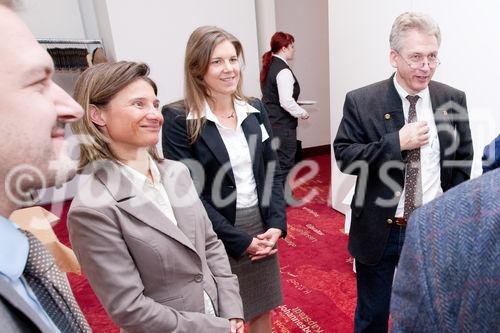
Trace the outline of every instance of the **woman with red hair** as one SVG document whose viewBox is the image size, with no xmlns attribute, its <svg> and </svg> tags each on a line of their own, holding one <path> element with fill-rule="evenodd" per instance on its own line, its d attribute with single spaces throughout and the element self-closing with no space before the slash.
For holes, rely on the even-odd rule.
<svg viewBox="0 0 500 333">
<path fill-rule="evenodd" d="M 282 32 L 276 32 L 272 37 L 270 44 L 271 50 L 265 53 L 262 58 L 262 69 L 260 75 L 261 88 L 263 96 L 262 99 L 267 109 L 274 136 L 278 138 L 280 143 L 277 152 L 280 167 L 283 172 L 284 186 L 286 183 L 287 175 L 294 165 L 297 145 L 297 139 L 296 128 L 298 124 L 298 118 L 305 119 L 309 118 L 309 113 L 297 104 L 297 100 L 300 93 L 300 87 L 298 81 L 288 65 L 287 61 L 292 60 L 295 52 L 294 45 L 294 37 L 288 33 Z M 288 197 L 292 193 L 286 188 L 284 194 Z"/>
</svg>

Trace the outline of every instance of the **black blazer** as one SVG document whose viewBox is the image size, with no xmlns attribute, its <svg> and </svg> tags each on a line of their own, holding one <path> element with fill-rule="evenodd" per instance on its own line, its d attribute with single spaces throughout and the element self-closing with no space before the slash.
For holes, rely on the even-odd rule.
<svg viewBox="0 0 500 333">
<path fill-rule="evenodd" d="M 376 264 L 382 256 L 390 231 L 389 219 L 393 220 L 404 183 L 406 152 L 400 151 L 399 131 L 404 125 L 404 116 L 401 98 L 398 94 L 392 78 L 349 92 L 346 97 L 342 119 L 333 146 L 338 166 L 342 172 L 358 176 L 353 200 L 351 204 L 352 212 L 352 220 L 349 238 L 349 250 L 356 259 L 365 264 Z M 473 151 L 471 135 L 466 107 L 465 93 L 439 82 L 431 81 L 428 86 L 440 145 L 441 186 L 444 191 L 470 178 L 470 173 Z M 386 162 L 392 162 L 392 168 L 385 170 L 390 164 Z M 362 161 L 368 162 L 363 166 L 359 166 Z M 385 172 L 388 177 L 380 176 Z"/>
<path fill-rule="evenodd" d="M 217 235 L 222 240 L 229 255 L 236 258 L 244 254 L 252 240 L 252 236 L 234 227 L 236 212 L 236 186 L 227 151 L 217 128 L 213 122 L 207 120 L 202 129 L 200 136 L 194 144 L 189 144 L 186 130 L 187 122 L 184 102 L 180 101 L 163 107 L 162 112 L 165 120 L 162 131 L 162 139 L 163 151 L 166 158 L 182 161 L 189 167 L 196 187 Z M 277 228 L 282 230 L 282 237 L 286 236 L 286 208 L 281 184 L 283 175 L 278 165 L 275 149 L 271 146 L 272 132 L 265 107 L 259 99 L 253 99 L 248 102 L 261 113 L 251 113 L 241 124 L 251 152 L 253 172 L 256 184 L 260 210 L 266 228 Z M 232 193 L 234 199 L 222 206 L 216 204 L 218 198 L 227 199 Z M 261 125 L 265 126 L 270 137 L 262 143 Z M 194 160 L 200 163 L 203 168 L 195 168 L 190 161 Z M 222 173 L 222 181 L 216 178 L 222 168 L 226 168 Z"/>
</svg>

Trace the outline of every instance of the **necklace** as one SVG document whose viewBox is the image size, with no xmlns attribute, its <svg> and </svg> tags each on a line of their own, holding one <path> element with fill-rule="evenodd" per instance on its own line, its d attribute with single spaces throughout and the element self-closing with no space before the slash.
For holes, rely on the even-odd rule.
<svg viewBox="0 0 500 333">
<path fill-rule="evenodd" d="M 227 119 L 234 118 L 235 116 L 235 110 L 233 110 L 229 115 L 225 116 Z"/>
</svg>

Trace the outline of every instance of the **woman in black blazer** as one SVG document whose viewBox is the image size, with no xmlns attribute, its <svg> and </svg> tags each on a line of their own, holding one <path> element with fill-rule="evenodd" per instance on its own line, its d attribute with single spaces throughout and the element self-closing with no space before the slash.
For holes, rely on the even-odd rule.
<svg viewBox="0 0 500 333">
<path fill-rule="evenodd" d="M 162 107 L 165 120 L 163 128 L 163 149 L 165 157 L 182 161 L 188 166 L 216 233 L 223 242 L 229 255 L 232 271 L 238 276 L 246 321 L 250 321 L 249 326 L 250 332 L 271 332 L 270 310 L 282 303 L 281 282 L 277 253 L 277 240 L 286 234 L 285 204 L 282 187 L 282 175 L 277 162 L 270 125 L 265 108 L 260 100 L 246 98 L 241 91 L 240 62 L 243 58 L 242 46 L 234 36 L 219 28 L 206 26 L 195 30 L 190 37 L 186 48 L 185 71 L 185 100 Z"/>
</svg>

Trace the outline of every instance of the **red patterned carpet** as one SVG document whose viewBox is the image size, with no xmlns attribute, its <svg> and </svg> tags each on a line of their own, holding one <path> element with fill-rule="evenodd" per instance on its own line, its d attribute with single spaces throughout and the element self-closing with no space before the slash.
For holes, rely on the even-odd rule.
<svg viewBox="0 0 500 333">
<path fill-rule="evenodd" d="M 294 190 L 295 197 L 300 198 L 315 190 L 317 193 L 311 201 L 303 206 L 287 208 L 288 228 L 288 237 L 279 241 L 279 248 L 284 298 L 284 304 L 274 310 L 273 329 L 274 333 L 303 332 L 353 332 L 353 316 L 356 300 L 355 277 L 352 271 L 352 260 L 347 251 L 347 236 L 342 233 L 344 216 L 328 207 L 330 191 L 330 156 L 324 155 L 311 159 L 319 165 L 319 174 Z M 111 322 L 83 276 L 70 274 L 69 279 L 76 297 L 94 332 L 119 332 L 118 328 Z M 61 222 L 56 225 L 54 229 L 60 240 L 65 244 L 69 244 L 66 226 L 66 214 L 70 202 L 49 207 L 57 215 L 61 216 Z"/>
</svg>

